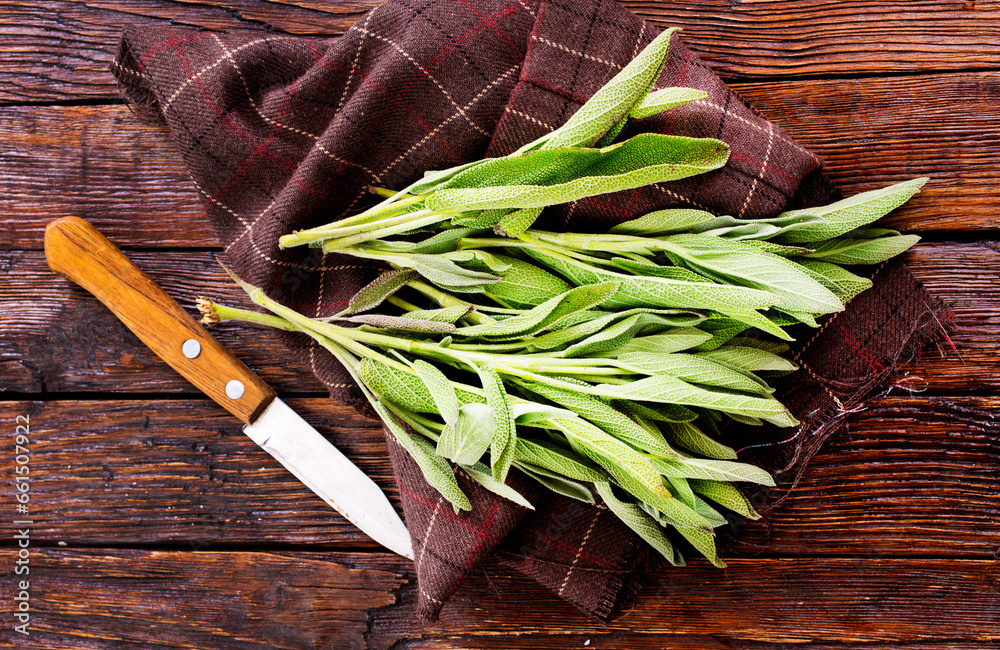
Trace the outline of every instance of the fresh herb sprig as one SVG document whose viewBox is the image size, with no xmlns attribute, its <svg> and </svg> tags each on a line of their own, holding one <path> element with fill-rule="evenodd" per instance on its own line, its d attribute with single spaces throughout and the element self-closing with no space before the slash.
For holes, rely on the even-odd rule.
<svg viewBox="0 0 1000 650">
<path fill-rule="evenodd" d="M 650 92 L 665 59 L 672 30 L 660 35 L 560 128 L 506 156 L 435 171 L 400 192 L 373 188 L 385 200 L 360 214 L 281 238 L 281 247 L 305 244 L 384 263 L 391 268 L 355 295 L 343 313 L 312 320 L 273 301 L 260 290 L 236 279 L 267 315 L 199 300 L 207 322 L 238 320 L 302 332 L 314 338 L 344 365 L 372 406 L 434 487 L 459 511 L 472 506 L 455 479 L 452 462 L 487 489 L 530 508 L 530 504 L 505 482 L 512 466 L 555 492 L 593 503 L 595 496 L 675 565 L 684 560 L 666 531 L 672 529 L 718 566 L 712 529 L 727 522 L 716 506 L 754 519 L 758 516 L 733 482 L 774 483 L 764 470 L 735 461 L 736 452 L 715 440 L 716 425 L 724 416 L 747 425 L 795 426 L 796 420 L 773 396 L 764 376 L 795 371 L 795 365 L 781 357 L 787 345 L 742 336 L 750 327 L 790 340 L 785 327 L 843 309 L 843 304 L 872 283 L 839 265 L 878 263 L 907 249 L 918 238 L 867 226 L 911 197 L 927 179 L 917 179 L 817 208 L 788 211 L 772 219 L 742 220 L 695 210 L 662 210 L 617 226 L 605 235 L 548 232 L 531 227 L 544 206 L 712 171 L 726 163 L 729 148 L 719 141 L 644 133 L 613 144 L 629 119 L 639 119 L 705 96 L 699 90 L 672 88 Z"/>
<path fill-rule="evenodd" d="M 753 344 L 728 346 L 728 354 L 689 352 L 712 336 L 688 325 L 701 319 L 687 312 L 632 310 L 595 317 L 593 309 L 612 297 L 619 288 L 614 282 L 573 289 L 532 309 L 477 325 L 455 325 L 468 308 L 411 311 L 400 317 L 309 319 L 235 278 L 255 302 L 272 313 L 262 314 L 199 300 L 206 322 L 238 320 L 307 333 L 328 350 L 345 366 L 400 444 L 412 455 L 428 480 L 457 510 L 471 508 L 447 461 L 454 462 L 484 487 L 530 508 L 530 504 L 504 482 L 511 466 L 561 494 L 593 503 L 595 492 L 621 518 L 675 564 L 683 560 L 663 529 L 670 526 L 713 562 L 719 563 L 711 530 L 727 521 L 710 503 L 756 519 L 747 499 L 730 482 L 743 481 L 774 485 L 767 472 L 735 460 L 735 452 L 702 432 L 713 431 L 720 413 L 743 422 L 769 421 L 786 427 L 797 423 L 754 370 L 792 371 L 796 366 Z M 550 355 L 497 351 L 496 346 L 527 339 L 553 350 Z"/>
</svg>

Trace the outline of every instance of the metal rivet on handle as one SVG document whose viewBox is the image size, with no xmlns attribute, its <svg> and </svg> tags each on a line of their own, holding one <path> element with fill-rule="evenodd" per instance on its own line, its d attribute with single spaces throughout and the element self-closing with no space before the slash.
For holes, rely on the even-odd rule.
<svg viewBox="0 0 1000 650">
<path fill-rule="evenodd" d="M 239 399 L 244 393 L 245 388 L 242 382 L 238 380 L 232 380 L 227 383 L 225 390 L 228 397 L 234 400 Z"/>
<path fill-rule="evenodd" d="M 187 339 L 182 346 L 182 354 L 189 359 L 193 359 L 199 356 L 201 349 L 200 343 L 194 339 Z"/>
</svg>

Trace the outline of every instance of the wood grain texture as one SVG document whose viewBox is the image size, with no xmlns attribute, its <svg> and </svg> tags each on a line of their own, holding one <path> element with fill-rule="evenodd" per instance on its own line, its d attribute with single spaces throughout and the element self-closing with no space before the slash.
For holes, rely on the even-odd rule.
<svg viewBox="0 0 1000 650">
<path fill-rule="evenodd" d="M 846 81 L 801 80 L 778 83 L 736 84 L 736 89 L 764 111 L 766 116 L 825 159 L 829 175 L 847 195 L 925 174 L 933 178 L 916 198 L 885 220 L 890 227 L 919 231 L 997 230 L 995 207 L 1000 201 L 1000 190 L 994 180 L 994 170 L 1000 167 L 1000 129 L 992 117 L 1000 82 L 1000 72 L 907 78 Z M 122 246 L 163 247 L 214 247 L 218 244 L 196 193 L 165 126 L 155 119 L 133 115 L 125 106 L 0 108 L 0 125 L 11 146 L 0 150 L 0 162 L 7 172 L 0 176 L 0 247 L 16 241 L 18 248 L 40 248 L 43 224 L 70 211 L 89 220 Z"/>
<path fill-rule="evenodd" d="M 818 75 L 859 76 L 926 73 L 937 71 L 997 70 L 1000 66 L 1000 47 L 990 35 L 1000 29 L 1000 21 L 994 1 L 928 0 L 905 2 L 794 0 L 780 2 L 748 0 L 710 0 L 693 4 L 681 0 L 634 0 L 623 3 L 637 14 L 660 25 L 682 26 L 685 40 L 726 79 L 814 76 Z M 380 3 L 376 0 L 357 0 L 337 3 L 235 0 L 189 0 L 179 4 L 161 0 L 4 0 L 0 30 L 0 103 L 58 101 L 117 97 L 117 89 L 107 67 L 116 51 L 122 24 L 187 26 L 217 30 L 253 29 L 275 33 L 324 36 L 340 35 L 369 8 Z"/>
<path fill-rule="evenodd" d="M 118 47 L 122 25 L 176 26 L 216 30 L 255 30 L 272 33 L 337 35 L 343 33 L 368 9 L 381 3 L 375 0 L 323 3 L 307 0 L 301 2 L 237 0 L 233 2 L 146 0 L 98 0 L 94 2 L 66 0 L 3 0 L 0 11 L 0 103 L 47 102 L 118 98 L 119 92 L 109 67 Z"/>
<path fill-rule="evenodd" d="M 887 560 L 879 563 L 846 559 L 739 560 L 723 571 L 700 562 L 678 570 L 661 570 L 627 617 L 605 627 L 594 623 L 537 585 L 496 565 L 487 565 L 484 576 L 463 586 L 437 623 L 421 625 L 406 614 L 414 603 L 416 589 L 407 562 L 381 554 L 321 553 L 199 552 L 44 548 L 32 554 L 32 588 L 39 597 L 32 636 L 18 648 L 332 648 L 582 647 L 587 638 L 595 648 L 757 648 L 822 647 L 840 643 L 919 648 L 925 642 L 965 639 L 982 647 L 996 640 L 1000 615 L 999 572 L 994 562 L 965 560 Z M 562 640 L 564 645 L 533 646 L 525 642 L 545 635 Z M 9 593 L 13 577 L 7 572 L 1 583 Z M 505 640 L 498 646 L 483 645 L 489 638 Z M 954 607 L 940 607 L 944 599 Z"/>
<path fill-rule="evenodd" d="M 64 217 L 48 224 L 45 233 L 45 255 L 49 268 L 85 289 L 99 300 L 157 356 L 209 397 L 246 424 L 252 424 L 275 397 L 275 392 L 218 342 L 151 278 L 91 224 L 77 217 Z M 184 347 L 192 342 L 198 348 L 189 354 Z M 231 382 L 236 382 L 237 390 L 230 391 Z"/>
<path fill-rule="evenodd" d="M 49 270 L 40 252 L 0 252 L 0 332 L 0 390 L 28 393 L 99 392 L 193 392 L 193 386 L 166 365 L 92 296 Z M 250 305 L 245 295 L 224 273 L 211 252 L 175 253 L 135 252 L 129 256 L 190 313 L 195 315 L 194 298 L 206 294 L 229 304 Z M 265 383 L 282 392 L 327 393 L 322 384 L 280 344 L 272 331 L 224 324 L 211 329 L 212 336 L 256 372 Z"/>
<path fill-rule="evenodd" d="M 376 612 L 398 602 L 397 590 L 412 580 L 405 563 L 374 555 L 242 552 L 232 553 L 124 550 L 34 549 L 31 555 L 30 590 L 32 604 L 30 636 L 4 634 L 19 648 L 73 648 L 81 650 L 111 648 L 199 648 L 282 649 L 325 648 L 343 650 L 362 648 L 369 619 Z M 15 577 L 8 569 L 0 580 L 6 593 L 14 593 Z"/>
<path fill-rule="evenodd" d="M 123 544 L 166 545 L 189 550 L 235 547 L 359 548 L 375 546 L 243 435 L 236 420 L 208 401 L 100 401 L 0 402 L 0 422 L 12 422 L 18 414 L 31 417 L 31 514 L 40 539 L 80 546 Z M 722 531 L 721 552 L 727 560 L 748 556 L 851 556 L 877 561 L 888 557 L 992 559 L 1000 549 L 1000 494 L 996 489 L 995 468 L 1000 461 L 1000 425 L 991 413 L 1000 405 L 998 398 L 916 398 L 890 397 L 849 418 L 849 430 L 836 436 L 812 462 L 792 496 L 761 523 L 738 523 Z M 398 496 L 379 424 L 325 399 L 292 399 L 288 403 L 377 482 L 398 507 Z M 4 457 L 0 471 L 11 475 L 13 458 Z M 787 486 L 792 476 L 779 477 L 779 487 Z"/>
<path fill-rule="evenodd" d="M 191 386 L 158 359 L 93 298 L 48 271 L 40 251 L 0 252 L 0 326 L 5 334 L 0 340 L 0 390 L 28 393 L 49 392 L 194 392 Z M 1000 263 L 1000 246 L 993 243 L 922 243 L 907 254 L 913 270 L 933 294 L 952 304 L 954 310 L 953 349 L 947 345 L 940 351 L 926 350 L 918 368 L 934 394 L 957 394 L 995 390 L 1000 386 L 1000 366 L 996 362 L 995 344 L 1000 331 L 1000 287 L 995 280 L 995 270 Z M 249 306 L 248 300 L 216 263 L 213 253 L 197 251 L 136 251 L 130 256 L 191 313 L 195 296 L 206 295 L 226 304 Z M 211 329 L 213 335 L 280 393 L 325 392 L 321 384 L 277 342 L 273 332 L 236 324 L 222 324 Z"/>
</svg>

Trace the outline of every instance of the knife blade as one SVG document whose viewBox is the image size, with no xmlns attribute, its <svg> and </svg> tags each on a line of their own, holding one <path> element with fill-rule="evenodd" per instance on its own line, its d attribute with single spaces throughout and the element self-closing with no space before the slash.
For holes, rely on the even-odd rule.
<svg viewBox="0 0 1000 650">
<path fill-rule="evenodd" d="M 271 388 L 206 332 L 187 312 L 92 225 L 79 217 L 67 217 L 48 223 L 45 233 L 45 253 L 50 269 L 83 287 L 108 307 L 150 349 L 213 400 L 244 422 L 244 432 L 322 499 L 376 541 L 404 557 L 413 558 L 411 539 L 405 526 L 380 488 L 343 454 L 281 400 Z"/>
</svg>

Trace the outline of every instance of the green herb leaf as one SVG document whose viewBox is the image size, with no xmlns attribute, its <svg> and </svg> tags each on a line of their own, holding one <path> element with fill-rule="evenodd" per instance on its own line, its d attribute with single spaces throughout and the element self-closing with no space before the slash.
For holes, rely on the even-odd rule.
<svg viewBox="0 0 1000 650">
<path fill-rule="evenodd" d="M 699 356 L 749 372 L 764 371 L 779 371 L 790 372 L 798 369 L 797 365 L 784 358 L 761 349 L 729 344 L 711 351 L 695 353 Z"/>
<path fill-rule="evenodd" d="M 489 447 L 495 435 L 496 426 L 492 408 L 484 404 L 476 403 L 469 403 L 462 406 L 458 411 L 454 422 L 449 422 L 442 430 L 437 443 L 437 453 L 460 465 L 471 465 L 478 462 Z"/>
<path fill-rule="evenodd" d="M 570 285 L 561 279 L 535 265 L 516 258 L 500 255 L 494 256 L 502 262 L 508 265 L 508 269 L 502 274 L 501 280 L 490 285 L 486 295 L 510 307 L 529 309 L 562 294 L 571 289 Z"/>
<path fill-rule="evenodd" d="M 773 392 L 763 381 L 744 372 L 716 363 L 712 359 L 688 354 L 667 354 L 629 353 L 617 356 L 618 361 L 624 367 L 643 374 L 674 376 L 687 382 L 764 395 L 768 395 Z"/>
<path fill-rule="evenodd" d="M 739 489 L 727 482 L 698 479 L 689 479 L 689 483 L 695 492 L 730 510 L 753 520 L 759 519 L 760 515 L 754 511 L 750 502 Z"/>
<path fill-rule="evenodd" d="M 563 406 L 596 425 L 611 435 L 638 448 L 671 455 L 675 453 L 666 444 L 661 435 L 657 437 L 613 407 L 593 397 L 548 385 L 537 382 L 524 384 L 525 388 Z"/>
<path fill-rule="evenodd" d="M 593 195 L 636 188 L 649 184 L 675 180 L 717 169 L 725 164 L 729 154 L 728 146 L 719 140 L 690 138 L 650 133 L 641 133 L 625 141 L 601 149 L 563 148 L 531 152 L 514 157 L 487 159 L 483 163 L 456 176 L 435 191 L 426 201 L 427 208 L 436 211 L 452 209 L 537 208 L 570 202 Z"/>
<path fill-rule="evenodd" d="M 887 187 L 858 194 L 826 206 L 817 208 L 807 208 L 785 212 L 780 217 L 794 217 L 805 215 L 822 217 L 827 223 L 819 223 L 789 231 L 776 238 L 779 243 L 817 242 L 839 236 L 873 222 L 900 206 L 920 190 L 928 178 L 918 178 Z"/>
<path fill-rule="evenodd" d="M 675 328 L 653 335 L 636 337 L 614 350 L 608 356 L 617 357 L 628 354 L 669 354 L 696 347 L 712 338 L 712 335 L 696 328 Z"/>
<path fill-rule="evenodd" d="M 401 426 L 389 408 L 378 399 L 373 399 L 370 403 L 398 442 L 410 455 L 420 468 L 426 481 L 446 499 L 450 502 L 456 512 L 462 510 L 471 510 L 471 503 L 458 484 L 451 467 L 445 459 L 435 453 L 434 447 L 424 438 L 410 434 Z"/>
<path fill-rule="evenodd" d="M 691 451 L 713 459 L 737 459 L 737 454 L 733 449 L 716 441 L 704 433 L 694 424 L 690 422 L 676 423 L 668 422 L 665 426 L 665 432 L 669 438 L 682 447 Z"/>
<path fill-rule="evenodd" d="M 872 286 L 872 280 L 856 275 L 835 264 L 818 260 L 808 259 L 798 259 L 797 261 L 807 273 L 811 273 L 813 277 L 826 286 L 845 304 L 860 293 Z"/>
<path fill-rule="evenodd" d="M 614 399 L 625 399 L 643 402 L 658 402 L 708 408 L 719 411 L 741 413 L 758 417 L 768 417 L 780 415 L 787 410 L 775 399 L 713 391 L 693 385 L 678 378 L 664 375 L 656 375 L 623 385 L 601 384 L 594 387 L 595 392 Z"/>
<path fill-rule="evenodd" d="M 792 311 L 821 314 L 842 311 L 843 305 L 832 292 L 805 273 L 794 263 L 783 258 L 757 251 L 738 242 L 705 235 L 685 234 L 670 236 L 664 239 L 672 248 L 667 252 L 681 264 L 693 270 L 723 282 L 729 282 L 771 292 L 781 298 L 780 308 Z"/>
<path fill-rule="evenodd" d="M 614 494 L 611 484 L 606 482 L 595 482 L 594 487 L 609 510 L 638 535 L 660 553 L 663 557 L 676 566 L 682 566 L 684 563 L 681 555 L 667 537 L 662 527 L 638 505 L 621 500 Z"/>
<path fill-rule="evenodd" d="M 422 320 L 454 324 L 458 320 L 469 313 L 473 310 L 473 306 L 456 305 L 456 306 L 425 310 L 416 310 L 408 312 L 402 315 L 401 318 Z"/>
<path fill-rule="evenodd" d="M 451 382 L 438 368 L 423 360 L 418 359 L 412 362 L 411 366 L 430 394 L 435 404 L 436 409 L 446 424 L 454 424 L 459 416 L 460 403 L 455 389 Z"/>
<path fill-rule="evenodd" d="M 489 337 L 493 338 L 518 337 L 542 330 L 554 324 L 569 315 L 601 304 L 614 294 L 618 287 L 616 283 L 609 282 L 574 288 L 516 316 L 497 322 L 464 327 L 455 330 L 453 334 L 468 337 Z"/>
<path fill-rule="evenodd" d="M 495 427 L 490 445 L 491 453 L 491 464 L 493 477 L 496 481 L 504 482 L 515 455 L 517 436 L 514 416 L 510 407 L 509 399 L 500 377 L 492 367 L 484 366 L 476 366 L 476 371 L 483 386 L 487 403 L 492 408 Z"/>
<path fill-rule="evenodd" d="M 837 264 L 862 265 L 881 263 L 903 252 L 919 241 L 921 237 L 914 235 L 901 235 L 872 239 L 833 239 L 813 245 L 813 251 L 802 256 L 808 259 L 815 259 Z"/>
<path fill-rule="evenodd" d="M 572 451 L 543 440 L 534 440 L 519 436 L 515 453 L 515 462 L 530 465 L 534 469 L 541 468 L 567 478 L 587 482 L 606 480 L 606 476 L 585 457 L 580 456 Z"/>
<path fill-rule="evenodd" d="M 543 139 L 540 144 L 545 148 L 592 146 L 619 120 L 628 114 L 645 97 L 660 74 L 669 49 L 669 42 L 676 28 L 672 28 L 662 32 L 616 75 L 599 89 L 567 122 Z"/>
<path fill-rule="evenodd" d="M 462 468 L 475 480 L 484 488 L 521 506 L 531 510 L 535 509 L 533 505 L 522 495 L 513 488 L 505 483 L 496 481 L 490 473 L 490 469 L 481 463 L 476 463 L 473 465 L 463 465 Z"/>
<path fill-rule="evenodd" d="M 739 481 L 774 486 L 773 478 L 765 471 L 753 465 L 723 460 L 717 460 L 694 458 L 688 458 L 679 460 L 673 459 L 652 458 L 651 462 L 657 469 L 665 475 L 687 478 L 722 481 Z"/>
<path fill-rule="evenodd" d="M 376 279 L 361 289 L 350 299 L 347 314 L 351 314 L 370 310 L 382 303 L 388 297 L 417 277 L 417 272 L 411 269 L 398 269 L 384 272 Z"/>
<path fill-rule="evenodd" d="M 705 91 L 683 87 L 668 87 L 649 93 L 630 108 L 629 117 L 633 119 L 643 119 L 684 104 L 703 99 L 709 94 Z"/>
<path fill-rule="evenodd" d="M 698 225 L 712 222 L 717 218 L 711 212 L 693 209 L 666 209 L 649 213 L 637 218 L 614 226 L 608 232 L 615 234 L 624 234 L 638 236 L 655 236 L 690 231 Z"/>
<path fill-rule="evenodd" d="M 590 504 L 595 503 L 593 495 L 587 487 L 582 483 L 548 471 L 519 462 L 516 467 L 528 476 L 547 488 L 558 494 Z"/>
</svg>

